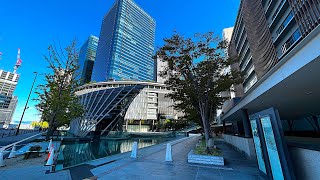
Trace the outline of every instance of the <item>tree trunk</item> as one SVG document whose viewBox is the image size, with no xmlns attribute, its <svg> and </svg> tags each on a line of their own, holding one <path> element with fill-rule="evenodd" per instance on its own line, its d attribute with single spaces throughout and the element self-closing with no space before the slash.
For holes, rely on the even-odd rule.
<svg viewBox="0 0 320 180">
<path fill-rule="evenodd" d="M 46 135 L 46 140 L 49 140 L 50 138 L 50 136 L 52 136 L 55 129 L 55 124 L 54 126 L 55 122 L 55 120 L 56 112 L 52 118 L 49 123 L 49 127 Z"/>
<path fill-rule="evenodd" d="M 204 106 L 202 106 L 201 109 L 201 115 L 203 126 L 205 137 L 206 144 L 207 148 L 207 151 L 210 152 L 209 149 L 209 148 L 213 147 L 212 139 L 210 142 L 211 135 L 210 137 L 210 124 L 209 113 L 210 115 L 208 107 Z"/>
<path fill-rule="evenodd" d="M 211 127 L 208 127 L 208 122 L 207 124 L 208 119 L 204 116 L 202 116 L 203 126 L 205 138 L 206 144 L 208 148 L 208 145 L 210 137 L 210 131 L 209 128 Z"/>
<path fill-rule="evenodd" d="M 51 125 L 48 129 L 46 136 L 46 140 L 49 140 L 52 135 L 53 135 L 54 129 Z"/>
</svg>

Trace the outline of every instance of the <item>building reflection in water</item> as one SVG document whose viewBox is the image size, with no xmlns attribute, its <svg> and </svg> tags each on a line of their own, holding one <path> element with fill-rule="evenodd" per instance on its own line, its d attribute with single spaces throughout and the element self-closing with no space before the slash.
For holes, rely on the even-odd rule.
<svg viewBox="0 0 320 180">
<path fill-rule="evenodd" d="M 154 145 L 169 140 L 169 139 L 160 138 L 156 139 L 148 139 L 142 138 L 140 139 L 116 140 L 101 140 L 97 141 L 71 142 L 64 142 L 62 143 L 58 159 L 58 165 L 59 163 L 63 164 L 63 168 L 65 168 L 83 163 L 94 160 L 100 158 L 105 157 L 116 154 L 128 152 L 132 150 L 132 145 L 134 141 L 138 141 L 138 148 L 142 148 Z"/>
</svg>

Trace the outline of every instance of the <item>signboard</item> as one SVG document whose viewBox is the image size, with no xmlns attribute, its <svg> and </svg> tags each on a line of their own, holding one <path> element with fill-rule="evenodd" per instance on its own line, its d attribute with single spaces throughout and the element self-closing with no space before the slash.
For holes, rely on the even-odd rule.
<svg viewBox="0 0 320 180">
<path fill-rule="evenodd" d="M 253 136 L 254 143 L 256 151 L 259 169 L 271 179 L 278 180 L 295 180 L 294 173 L 292 167 L 292 163 L 290 163 L 289 153 L 287 149 L 287 146 L 284 140 L 281 121 L 279 116 L 277 110 L 273 108 L 270 108 L 263 111 L 253 114 L 249 117 L 251 125 Z"/>
</svg>

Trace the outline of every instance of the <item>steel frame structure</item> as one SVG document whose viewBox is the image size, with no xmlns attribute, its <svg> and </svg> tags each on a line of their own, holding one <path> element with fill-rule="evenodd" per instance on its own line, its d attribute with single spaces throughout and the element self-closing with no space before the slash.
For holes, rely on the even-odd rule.
<svg viewBox="0 0 320 180">
<path fill-rule="evenodd" d="M 119 117 L 124 116 L 125 113 L 133 100 L 146 85 L 137 84 L 136 85 L 126 86 L 114 88 L 98 89 L 79 95 L 79 99 L 80 103 L 84 106 L 85 110 L 85 114 L 82 118 L 78 118 L 72 121 L 70 125 L 70 132 L 78 136 L 83 137 L 87 135 L 90 131 L 95 130 L 98 124 L 104 121 L 109 121 L 109 124 L 101 131 L 101 135 L 112 130 L 119 121 Z M 106 130 L 111 127 L 109 131 Z"/>
</svg>

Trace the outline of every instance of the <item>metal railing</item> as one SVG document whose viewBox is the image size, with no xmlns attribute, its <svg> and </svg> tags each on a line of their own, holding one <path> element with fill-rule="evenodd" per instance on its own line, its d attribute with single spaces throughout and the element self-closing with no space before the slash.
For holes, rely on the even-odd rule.
<svg viewBox="0 0 320 180">
<path fill-rule="evenodd" d="M 3 138 L 8 137 L 15 136 L 17 130 L 15 129 L 10 130 L 4 129 L 2 130 L 0 130 L 0 138 Z M 26 134 L 36 132 L 40 130 L 22 130 L 24 129 L 20 130 L 18 135 Z"/>
<path fill-rule="evenodd" d="M 21 140 L 5 146 L 0 148 L 0 152 L 6 151 L 5 150 L 10 148 L 18 144 L 33 138 L 41 135 L 45 133 L 46 132 L 42 132 L 34 135 Z"/>
</svg>

